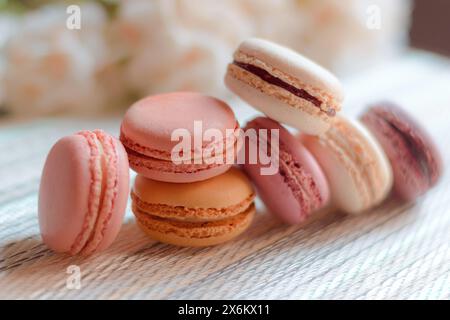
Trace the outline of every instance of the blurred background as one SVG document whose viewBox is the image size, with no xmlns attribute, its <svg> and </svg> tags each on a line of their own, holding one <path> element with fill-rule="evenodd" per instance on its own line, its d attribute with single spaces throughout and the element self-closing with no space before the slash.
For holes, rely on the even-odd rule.
<svg viewBox="0 0 450 320">
<path fill-rule="evenodd" d="M 442 0 L 225 0 L 218 1 L 200 0 L 46 1 L 30 0 L 0 0 L 0 116 L 4 121 L 22 116 L 28 117 L 66 113 L 73 114 L 94 114 L 123 110 L 133 101 L 148 94 L 179 90 L 195 90 L 225 98 L 229 95 L 223 86 L 222 80 L 227 63 L 231 60 L 232 53 L 241 40 L 250 36 L 264 37 L 289 46 L 322 64 L 344 78 L 403 54 L 411 46 L 446 54 L 450 53 L 450 45 L 448 41 L 450 1 Z M 81 29 L 67 28 L 68 8 L 71 4 L 79 5 L 81 16 Z"/>
</svg>

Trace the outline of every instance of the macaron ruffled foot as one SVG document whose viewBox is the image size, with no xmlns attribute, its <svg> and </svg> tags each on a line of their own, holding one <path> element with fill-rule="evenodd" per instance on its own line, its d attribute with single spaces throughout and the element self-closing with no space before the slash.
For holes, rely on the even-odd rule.
<svg viewBox="0 0 450 320">
<path fill-rule="evenodd" d="M 237 143 L 239 126 L 232 110 L 226 103 L 215 98 L 192 92 L 176 92 L 147 97 L 133 104 L 126 113 L 122 122 L 120 138 L 128 153 L 131 168 L 139 174 L 154 180 L 178 183 L 185 183 L 205 180 L 221 174 L 228 170 L 233 163 L 234 157 L 229 156 L 237 153 Z M 181 162 L 177 164 L 172 156 L 179 156 L 179 152 L 175 152 L 177 145 L 184 142 L 189 143 L 186 153 L 180 156 Z M 221 140 L 204 139 L 203 133 L 212 130 L 221 135 Z"/>
<path fill-rule="evenodd" d="M 233 167 L 225 173 L 207 180 L 190 183 L 171 183 L 151 180 L 141 176 L 137 176 L 132 190 L 133 210 L 140 228 L 151 238 L 161 242 L 184 247 L 200 247 L 216 245 L 231 240 L 239 235 L 249 227 L 253 219 L 255 212 L 254 199 L 255 195 L 252 187 L 246 176 L 239 170 Z"/>
</svg>

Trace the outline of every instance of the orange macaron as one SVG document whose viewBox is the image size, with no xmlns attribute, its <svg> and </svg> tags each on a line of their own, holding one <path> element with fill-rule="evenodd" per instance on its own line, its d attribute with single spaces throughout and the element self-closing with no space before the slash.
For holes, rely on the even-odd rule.
<svg viewBox="0 0 450 320">
<path fill-rule="evenodd" d="M 215 245 L 231 240 L 247 229 L 252 222 L 255 211 L 254 201 L 255 193 L 247 177 L 238 168 L 232 168 L 223 174 L 207 180 L 186 184 L 173 183 L 151 180 L 142 176 L 137 176 L 131 193 L 133 203 L 132 208 L 140 228 L 153 239 L 162 242 L 185 247 L 199 247 Z"/>
</svg>

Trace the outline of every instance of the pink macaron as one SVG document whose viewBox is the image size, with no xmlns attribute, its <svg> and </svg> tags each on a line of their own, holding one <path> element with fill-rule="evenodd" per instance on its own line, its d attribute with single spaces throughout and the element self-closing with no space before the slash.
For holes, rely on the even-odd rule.
<svg viewBox="0 0 450 320">
<path fill-rule="evenodd" d="M 41 234 L 44 242 L 52 249 L 57 252 L 64 252 L 73 255 L 77 254 L 88 255 L 106 249 L 116 237 L 120 229 L 125 211 L 129 192 L 129 168 L 127 156 L 125 150 L 119 141 L 101 130 L 85 131 L 60 139 L 52 148 L 46 159 L 40 183 L 38 211 Z"/>
<path fill-rule="evenodd" d="M 239 125 L 231 108 L 224 102 L 212 97 L 192 92 L 176 92 L 147 97 L 133 104 L 126 113 L 121 126 L 121 133 L 120 138 L 128 153 L 131 168 L 139 174 L 151 179 L 165 182 L 184 183 L 205 180 L 221 174 L 230 168 L 235 158 L 239 129 Z M 180 149 L 183 161 L 174 161 L 174 156 L 180 155 Z"/>
<path fill-rule="evenodd" d="M 246 143 L 244 169 L 256 186 L 258 193 L 271 212 L 287 223 L 294 224 L 299 223 L 306 219 L 310 214 L 326 205 L 329 199 L 329 187 L 324 174 L 313 156 L 299 141 L 277 122 L 268 118 L 258 117 L 247 124 L 245 128 L 245 136 L 249 138 L 249 143 Z M 262 171 L 263 167 L 267 169 L 269 165 L 263 164 L 259 155 L 256 162 L 251 160 L 252 156 L 256 149 L 264 154 L 269 154 L 273 160 L 278 159 L 278 165 L 277 170 L 271 170 Z M 277 131 L 278 133 L 278 149 L 274 144 Z M 273 161 L 272 166 L 276 165 L 276 161 Z"/>
<path fill-rule="evenodd" d="M 442 159 L 438 150 L 430 136 L 414 119 L 398 106 L 388 102 L 385 102 L 377 104 L 370 108 L 361 116 L 361 120 L 376 137 L 383 148 L 391 163 L 393 169 L 394 179 L 394 189 L 397 195 L 406 200 L 410 201 L 421 195 L 437 183 L 442 173 Z"/>
</svg>

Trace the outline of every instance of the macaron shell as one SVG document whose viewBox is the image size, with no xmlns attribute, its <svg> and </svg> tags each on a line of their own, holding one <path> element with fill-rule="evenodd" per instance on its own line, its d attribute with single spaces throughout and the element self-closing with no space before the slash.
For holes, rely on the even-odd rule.
<svg viewBox="0 0 450 320">
<path fill-rule="evenodd" d="M 296 109 L 301 110 L 308 114 L 327 120 L 338 111 L 340 110 L 340 102 L 337 102 L 324 91 L 316 90 L 296 80 L 289 83 L 286 79 L 292 79 L 286 74 L 275 75 L 264 69 L 257 66 L 259 72 L 263 72 L 264 75 L 256 74 L 242 67 L 233 63 L 228 65 L 227 72 L 227 76 L 238 80 L 248 85 L 258 91 Z M 289 85 L 298 90 L 297 94 L 283 87 L 285 85 Z M 243 63 L 244 65 L 254 66 L 251 62 L 247 64 Z M 280 79 L 284 85 L 277 84 Z M 260 105 L 254 105 L 256 109 Z M 266 80 L 265 76 L 269 77 Z M 271 72 L 278 72 L 274 70 Z M 263 64 L 263 62 L 258 63 Z"/>
<path fill-rule="evenodd" d="M 101 240 L 94 252 L 103 251 L 111 245 L 116 238 L 121 228 L 126 210 L 129 194 L 129 180 L 130 182 L 129 173 L 129 165 L 126 151 L 120 141 L 114 138 L 111 140 L 114 144 L 114 150 L 117 157 L 116 166 L 109 169 L 112 171 L 116 171 L 115 174 L 117 177 L 117 185 L 115 188 L 115 193 L 111 211 L 105 224 L 101 230 Z"/>
<path fill-rule="evenodd" d="M 150 179 L 161 181 L 176 183 L 190 183 L 210 179 L 227 171 L 232 165 L 224 163 L 220 164 L 181 164 L 177 165 L 171 162 L 142 156 L 130 151 L 128 156 L 130 163 L 130 167 L 138 174 Z"/>
<path fill-rule="evenodd" d="M 240 204 L 254 195 L 253 188 L 245 175 L 234 166 L 230 170 L 223 174 L 207 180 L 186 184 L 182 184 L 154 181 L 138 175 L 135 180 L 132 192 L 143 202 L 150 204 L 167 205 L 165 206 L 190 208 L 194 210 L 202 208 L 207 209 L 212 208 L 223 209 Z M 226 212 L 221 213 L 217 212 L 220 214 L 217 218 L 227 217 Z"/>
<path fill-rule="evenodd" d="M 92 176 L 91 178 L 90 163 L 91 151 L 84 137 L 75 135 L 62 138 L 53 146 L 47 157 L 44 167 L 40 184 L 38 209 L 40 229 L 43 240 L 51 249 L 57 252 L 69 252 L 83 227 L 88 209 Z"/>
<path fill-rule="evenodd" d="M 153 239 L 166 243 L 182 246 L 205 246 L 218 244 L 230 240 L 248 228 L 254 216 L 254 191 L 247 177 L 238 168 L 234 167 L 225 173 L 208 180 L 187 184 L 180 184 L 155 181 L 141 176 L 136 177 L 132 193 L 133 204 L 132 209 L 136 217 L 139 226 Z"/>
<path fill-rule="evenodd" d="M 106 160 L 107 156 L 104 148 L 108 149 L 99 138 L 96 132 L 88 131 L 82 131 L 76 134 L 83 137 L 90 150 L 90 160 L 89 167 L 91 175 L 91 182 L 89 195 L 88 206 L 84 220 L 83 228 L 81 229 L 70 250 L 70 254 L 74 255 L 85 251 L 86 248 L 88 252 L 93 251 L 101 236 L 100 234 L 96 234 L 98 223 L 99 220 L 103 220 L 106 213 L 103 209 L 104 207 L 107 186 L 109 177 L 105 174 Z"/>
<path fill-rule="evenodd" d="M 312 114 L 304 110 L 300 107 L 294 107 L 272 96 L 268 95 L 233 77 L 227 73 L 225 80 L 226 86 L 233 92 L 249 104 L 262 112 L 270 118 L 275 119 L 280 122 L 291 126 L 300 130 L 308 134 L 317 135 L 327 131 L 330 126 L 330 121 L 328 117 L 321 114 L 320 109 L 313 107 L 317 114 Z"/>
<path fill-rule="evenodd" d="M 134 209 L 138 224 L 143 231 L 153 239 L 161 242 L 184 247 L 202 247 L 216 245 L 232 240 L 246 230 L 250 225 L 254 217 L 255 211 L 254 204 L 244 212 L 236 216 L 223 220 L 198 224 L 182 222 L 176 222 L 165 220 L 154 219 L 150 216 L 146 215 L 140 215 L 138 210 Z"/>
<path fill-rule="evenodd" d="M 174 131 L 178 129 L 186 129 L 190 133 L 191 137 L 202 141 L 202 135 L 205 130 L 212 129 L 219 129 L 225 135 L 227 129 L 236 129 L 236 120 L 233 112 L 229 106 L 224 102 L 215 98 L 192 92 L 175 92 L 147 97 L 137 102 L 129 108 L 124 117 L 121 127 L 122 134 L 128 139 L 141 146 L 146 147 L 162 152 L 171 152 L 174 146 L 178 144 L 178 141 L 171 141 L 171 136 Z M 194 132 L 194 121 L 201 121 L 203 132 L 198 132 Z"/>
<path fill-rule="evenodd" d="M 256 185 L 258 194 L 271 213 L 272 213 L 284 222 L 290 224 L 294 224 L 298 223 L 302 220 L 300 215 L 298 213 L 302 211 L 299 203 L 289 187 L 285 182 L 283 177 L 278 174 L 271 176 L 264 176 L 260 174 L 260 168 L 255 165 L 245 166 L 245 171 Z"/>
<path fill-rule="evenodd" d="M 302 141 L 318 160 L 324 172 L 326 172 L 327 178 L 329 182 L 331 193 L 331 202 L 337 207 L 349 213 L 357 213 L 363 211 L 366 204 L 361 196 L 361 192 L 356 182 L 348 172 L 349 168 L 344 165 L 339 158 L 322 144 L 316 141 L 311 140 L 315 138 L 302 138 Z"/>
<path fill-rule="evenodd" d="M 393 175 L 392 168 L 384 151 L 376 139 L 358 120 L 352 119 L 347 119 L 348 123 L 358 132 L 362 139 L 366 144 L 367 148 L 366 151 L 373 156 L 372 161 L 369 165 L 373 165 L 376 172 L 377 179 L 370 184 L 375 187 L 375 195 L 372 199 L 372 207 L 382 202 L 391 191 L 393 183 Z M 359 150 L 353 150 L 357 152 Z"/>
<path fill-rule="evenodd" d="M 238 204 L 226 207 L 216 208 L 212 207 L 208 208 L 202 208 L 198 207 L 194 208 L 182 206 L 173 206 L 162 204 L 149 203 L 142 200 L 132 192 L 131 197 L 133 202 L 133 206 L 138 210 L 144 213 L 157 217 L 179 221 L 194 222 L 200 223 L 220 220 L 235 216 L 244 211 L 253 204 L 254 195 L 249 196 L 248 198 Z"/>
<path fill-rule="evenodd" d="M 326 91 L 333 95 L 337 100 L 342 101 L 344 96 L 342 86 L 337 78 L 327 70 L 319 65 L 296 52 L 290 49 L 266 40 L 255 38 L 251 38 L 244 41 L 237 50 L 238 53 L 242 52 L 265 62 L 275 68 L 287 73 L 309 85 Z"/>
</svg>

